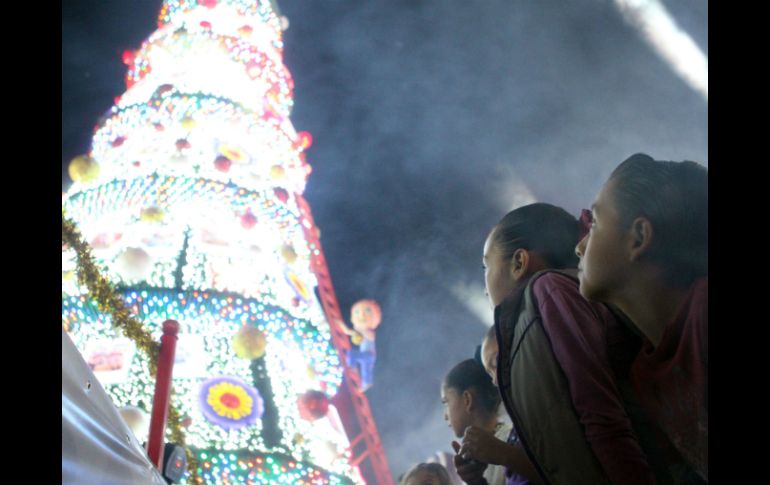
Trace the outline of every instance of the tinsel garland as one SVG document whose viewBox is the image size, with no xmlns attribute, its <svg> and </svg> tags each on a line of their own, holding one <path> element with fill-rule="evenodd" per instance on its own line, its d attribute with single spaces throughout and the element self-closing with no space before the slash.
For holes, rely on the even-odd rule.
<svg viewBox="0 0 770 485">
<path fill-rule="evenodd" d="M 77 261 L 77 278 L 79 283 L 87 288 L 89 296 L 95 301 L 100 310 L 110 315 L 113 327 L 118 328 L 125 336 L 133 341 L 142 352 L 147 356 L 151 374 L 155 376 L 157 372 L 157 364 L 160 348 L 160 344 L 154 340 L 151 334 L 139 321 L 132 317 L 124 305 L 122 300 L 110 283 L 99 271 L 92 256 L 90 246 L 85 242 L 76 225 L 67 218 L 63 209 L 62 214 L 62 242 L 75 250 Z M 201 483 L 198 473 L 198 465 L 197 460 L 185 442 L 185 436 L 181 429 L 181 419 L 178 412 L 171 402 L 169 402 L 167 421 L 172 441 L 185 449 L 191 483 Z"/>
</svg>

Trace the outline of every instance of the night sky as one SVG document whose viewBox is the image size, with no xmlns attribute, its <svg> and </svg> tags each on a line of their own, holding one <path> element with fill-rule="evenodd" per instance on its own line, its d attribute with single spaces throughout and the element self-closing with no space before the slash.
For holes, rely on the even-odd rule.
<svg viewBox="0 0 770 485">
<path fill-rule="evenodd" d="M 322 233 L 321 239 L 338 299 L 346 317 L 353 302 L 372 297 L 382 304 L 384 319 L 377 335 L 377 358 L 374 387 L 367 392 L 394 476 L 438 450 L 450 450 L 451 431 L 444 422 L 438 387 L 445 372 L 459 361 L 472 356 L 493 316 L 483 292 L 482 245 L 489 229 L 512 207 L 537 200 L 559 205 L 576 215 L 588 205 L 613 168 L 632 153 L 645 152 L 658 159 L 699 161 L 707 166 L 707 99 L 681 78 L 610 0 L 465 1 L 453 0 L 399 0 L 377 1 L 328 0 L 282 1 L 278 4 L 291 23 L 285 34 L 285 61 L 295 81 L 295 104 L 291 119 L 297 131 L 311 131 L 314 141 L 306 156 L 313 169 L 305 194 Z M 155 28 L 161 0 L 64 0 L 62 8 L 62 191 L 69 186 L 66 168 L 71 158 L 88 151 L 95 122 L 125 90 L 121 51 L 136 48 Z M 708 55 L 708 3 L 703 0 L 663 1 L 676 23 Z"/>
</svg>

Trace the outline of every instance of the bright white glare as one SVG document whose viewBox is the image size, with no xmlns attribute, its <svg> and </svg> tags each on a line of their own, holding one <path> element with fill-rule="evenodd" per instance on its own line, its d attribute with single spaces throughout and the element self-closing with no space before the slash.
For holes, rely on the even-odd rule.
<svg viewBox="0 0 770 485">
<path fill-rule="evenodd" d="M 449 290 L 466 309 L 478 318 L 479 322 L 490 328 L 493 323 L 493 311 L 489 301 L 485 294 L 485 290 L 483 284 L 479 283 L 472 283 L 468 284 L 457 282 L 448 288 Z"/>
<path fill-rule="evenodd" d="M 496 165 L 489 192 L 494 198 L 495 205 L 499 208 L 492 220 L 496 223 L 508 212 L 522 206 L 537 202 L 535 197 L 515 170 L 510 162 L 506 161 Z M 483 277 L 480 277 L 478 281 L 472 283 L 456 282 L 451 285 L 447 284 L 447 288 L 456 299 L 472 314 L 476 317 L 479 322 L 488 327 L 493 324 L 493 310 L 485 293 Z M 480 265 L 482 256 L 483 247 L 476 248 Z"/>
<path fill-rule="evenodd" d="M 506 213 L 519 207 L 533 203 L 537 201 L 534 195 L 522 180 L 521 176 L 515 171 L 511 162 L 497 163 L 494 179 L 490 181 L 491 185 L 490 193 L 494 194 L 496 204 L 499 208 L 499 214 L 495 214 L 495 222 L 502 218 Z M 481 253 L 481 247 L 478 252 Z"/>
<path fill-rule="evenodd" d="M 627 21 L 638 28 L 646 39 L 652 46 L 690 86 L 701 94 L 708 100 L 708 59 L 687 33 L 680 29 L 663 4 L 658 0 L 615 0 Z"/>
</svg>

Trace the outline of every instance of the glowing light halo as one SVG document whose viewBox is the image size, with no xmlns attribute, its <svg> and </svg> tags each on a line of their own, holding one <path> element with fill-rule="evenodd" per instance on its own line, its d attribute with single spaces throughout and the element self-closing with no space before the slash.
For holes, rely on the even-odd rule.
<svg viewBox="0 0 770 485">
<path fill-rule="evenodd" d="M 175 402 L 180 412 L 193 417 L 193 425 L 188 431 L 188 443 L 197 447 L 206 446 L 205 443 L 212 443 L 226 450 L 235 450 L 246 447 L 269 450 L 258 435 L 259 422 L 253 427 L 227 431 L 205 422 L 199 414 L 193 400 L 183 398 L 198 393 L 200 380 L 180 378 L 174 374 L 174 386 L 177 391 Z M 148 375 L 146 359 L 140 355 L 135 357 L 132 374 L 141 378 L 137 381 L 130 381 L 119 386 L 110 386 L 110 392 L 117 405 L 137 405 L 140 401 L 149 402 L 152 398 L 153 379 Z M 228 336 L 241 324 L 223 321 L 218 325 L 208 323 L 204 326 L 191 324 L 196 320 L 180 320 L 183 329 L 180 340 L 191 331 L 204 336 L 208 343 L 206 357 L 219 361 L 230 352 Z M 321 355 L 316 347 L 308 347 L 308 341 L 300 344 L 289 335 L 289 327 L 279 325 L 280 330 L 272 339 L 272 344 L 268 348 L 267 364 L 270 369 L 276 368 L 270 364 L 279 356 L 286 355 L 287 349 L 293 349 L 292 354 L 296 359 L 296 351 L 304 358 L 308 351 Z M 110 324 L 103 320 L 97 319 L 80 327 L 73 336 L 81 342 L 90 338 L 103 337 Z M 296 387 L 289 384 L 291 377 L 278 373 L 281 379 L 280 384 L 274 390 L 277 402 L 295 398 Z M 228 361 L 222 371 L 242 376 L 249 375 L 248 366 L 239 361 Z M 293 421 L 290 416 L 281 423 L 289 438 L 302 430 L 291 425 Z M 158 299 L 154 305 L 148 298 L 141 303 L 157 314 L 162 314 L 163 300 Z M 161 332 L 160 320 L 150 319 L 146 321 L 150 331 L 159 338 Z M 85 297 L 74 299 L 86 308 L 86 319 L 91 315 L 87 310 L 90 303 Z M 332 361 L 325 361 L 333 369 L 339 369 L 331 356 Z M 347 473 L 344 464 L 338 464 L 339 473 Z M 319 366 L 320 373 L 330 372 L 323 366 Z M 337 375 L 336 386 L 341 380 L 341 374 L 331 371 Z M 328 382 L 329 376 L 322 377 L 321 384 Z M 285 383 L 288 394 L 284 396 L 283 387 Z M 139 296 L 149 293 L 139 291 Z M 305 334 L 304 339 L 310 338 Z"/>
<path fill-rule="evenodd" d="M 187 263 L 181 268 L 185 287 L 239 291 L 247 297 L 267 296 L 266 287 L 271 287 L 271 301 L 290 307 L 300 315 L 311 316 L 310 293 L 306 290 L 302 296 L 305 304 L 297 307 L 293 301 L 296 285 L 281 278 L 287 263 L 281 252 L 288 242 L 298 257 L 289 265 L 304 289 L 318 284 L 310 264 L 311 249 L 306 241 L 297 216 L 281 203 L 269 200 L 273 192 L 252 193 L 233 186 L 173 177 L 149 177 L 130 181 L 117 181 L 73 195 L 64 202 L 68 213 L 81 227 L 87 241 L 106 239 L 106 245 L 95 247 L 94 256 L 107 265 L 107 276 L 124 283 L 141 282 L 156 286 L 173 285 L 186 228 L 191 231 L 187 252 Z M 141 247 L 149 253 L 155 263 L 155 271 L 141 279 L 125 278 L 116 262 L 126 247 Z M 250 210 L 260 221 L 250 230 L 241 229 L 236 215 Z M 161 224 L 142 221 L 140 214 L 147 207 L 162 211 L 165 218 Z M 204 239 L 204 232 L 214 224 L 221 232 L 218 237 L 228 243 L 221 247 Z M 62 272 L 74 270 L 74 261 L 63 254 Z M 318 310 L 313 316 L 326 324 L 322 314 Z M 76 283 L 70 279 L 61 283 L 68 288 Z M 256 254 L 254 244 L 263 244 Z M 224 214 L 232 214 L 230 218 L 221 219 Z M 241 205 L 253 198 L 253 203 Z"/>
<path fill-rule="evenodd" d="M 264 32 L 263 36 L 269 38 L 274 48 L 281 52 L 283 47 L 281 21 L 272 9 L 261 1 L 245 0 L 219 0 L 214 8 L 208 9 L 197 8 L 204 2 L 197 0 L 164 0 L 158 19 L 159 28 L 169 25 L 175 28 L 184 27 L 190 29 L 202 28 L 199 23 L 209 21 L 213 30 L 229 32 L 233 36 L 235 30 L 243 25 L 249 25 L 257 32 Z"/>
<path fill-rule="evenodd" d="M 708 58 L 691 38 L 689 34 L 680 28 L 663 3 L 658 0 L 615 0 L 625 19 L 638 28 L 645 39 L 683 80 L 704 97 L 708 102 Z"/>
<path fill-rule="evenodd" d="M 64 200 L 64 206 L 69 216 L 77 221 L 98 219 L 112 213 L 131 208 L 139 209 L 150 206 L 157 206 L 164 210 L 170 219 L 178 210 L 173 206 L 191 204 L 204 204 L 209 207 L 213 205 L 223 208 L 229 213 L 244 212 L 250 208 L 257 217 L 274 218 L 271 222 L 281 229 L 282 220 L 297 220 L 301 217 L 292 197 L 286 204 L 278 201 L 272 190 L 257 191 L 244 189 L 238 185 L 194 177 L 152 175 L 130 179 L 116 179 L 97 187 L 85 189 L 73 193 Z M 190 213 L 188 208 L 183 211 Z M 300 227 L 294 230 L 300 232 Z"/>
<path fill-rule="evenodd" d="M 325 388 L 328 394 L 334 395 L 341 384 L 342 373 L 337 352 L 332 345 L 328 326 L 316 327 L 311 321 L 294 316 L 281 306 L 264 303 L 269 298 L 245 298 L 233 293 L 193 290 L 180 291 L 163 288 L 147 288 L 142 290 L 124 289 L 121 293 L 128 309 L 139 318 L 146 322 L 161 322 L 169 318 L 177 320 L 187 332 L 194 332 L 194 328 L 184 322 L 195 322 L 203 327 L 229 329 L 222 337 L 223 345 L 230 346 L 230 338 L 245 324 L 252 325 L 269 336 L 269 341 L 282 341 L 286 347 L 296 349 L 292 355 L 309 358 L 316 377 L 310 380 L 305 376 L 301 379 L 307 386 Z M 68 325 L 75 332 L 84 326 L 109 323 L 110 317 L 99 310 L 95 302 L 83 294 L 65 295 L 62 302 L 62 322 Z M 160 337 L 160 323 L 150 325 Z M 295 377 L 287 375 L 286 383 L 294 382 Z"/>
<path fill-rule="evenodd" d="M 289 116 L 293 102 L 293 81 L 289 72 L 282 63 L 279 55 L 254 46 L 252 42 L 245 41 L 238 37 L 218 35 L 208 30 L 192 31 L 173 31 L 162 29 L 153 34 L 133 55 L 126 78 L 129 90 L 122 98 L 135 97 L 131 92 L 141 80 L 150 80 L 156 86 L 166 83 L 190 86 L 189 90 L 215 93 L 243 104 L 247 108 L 255 109 L 268 92 L 275 92 L 278 96 L 275 106 L 283 117 Z M 217 82 L 208 83 L 214 88 L 206 90 L 199 87 L 202 79 L 207 79 L 209 72 Z M 249 65 L 260 66 L 257 76 L 249 75 L 248 70 Z M 233 83 L 232 78 L 240 78 L 243 82 Z M 222 74 L 224 68 L 228 74 Z"/>
<path fill-rule="evenodd" d="M 186 228 L 191 231 L 187 252 L 187 263 L 183 267 L 183 284 L 196 288 L 240 291 L 248 297 L 266 295 L 265 286 L 272 286 L 277 293 L 270 292 L 272 301 L 282 303 L 302 315 L 311 310 L 309 292 L 303 295 L 306 304 L 297 308 L 293 302 L 294 292 L 282 277 L 287 263 L 281 252 L 287 244 L 294 248 L 297 258 L 289 266 L 306 289 L 318 284 L 310 264 L 311 251 L 293 206 L 272 200 L 273 192 L 249 192 L 237 186 L 190 178 L 152 176 L 128 181 L 116 181 L 72 195 L 64 200 L 67 213 L 79 224 L 88 242 L 106 238 L 107 245 L 94 247 L 94 256 L 107 265 L 106 274 L 118 281 L 129 283 L 136 280 L 126 278 L 114 264 L 125 247 L 141 247 L 150 254 L 157 268 L 142 281 L 155 286 L 173 285 Z M 141 221 L 140 213 L 148 207 L 164 212 L 164 220 L 161 224 Z M 239 226 L 238 215 L 248 211 L 256 215 L 258 222 L 254 228 L 246 231 Z M 211 225 L 222 231 L 217 237 L 228 243 L 220 248 L 213 242 L 206 242 L 205 232 Z M 74 270 L 74 261 L 63 254 L 62 271 Z M 62 283 L 66 287 L 76 284 L 71 279 Z M 315 311 L 315 316 L 325 323 L 322 313 Z"/>
<path fill-rule="evenodd" d="M 278 163 L 285 169 L 282 183 L 290 192 L 303 193 L 311 169 L 302 156 L 302 146 L 298 144 L 300 138 L 289 123 L 278 122 L 275 118 L 245 115 L 239 106 L 227 100 L 205 95 L 186 95 L 172 90 L 154 98 L 151 102 L 127 106 L 111 112 L 94 134 L 91 155 L 101 166 L 102 177 L 106 180 L 127 173 L 148 173 L 152 171 L 180 175 L 194 174 L 220 181 L 238 181 L 239 185 L 252 190 L 273 186 L 270 169 Z M 237 133 L 241 148 L 251 155 L 249 163 L 234 164 L 227 173 L 219 172 L 214 163 L 218 155 L 219 133 Z M 181 139 L 189 141 L 190 148 L 180 150 L 174 143 Z M 197 128 L 192 132 L 183 128 L 183 123 L 193 121 Z M 114 146 L 116 140 L 122 140 L 119 147 Z M 164 126 L 164 130 L 158 131 L 156 125 Z M 225 143 L 232 144 L 234 140 L 228 139 Z"/>
<path fill-rule="evenodd" d="M 252 263 L 249 259 L 230 259 L 209 255 L 204 251 L 196 250 L 190 253 L 190 262 L 182 268 L 183 275 L 182 284 L 186 291 L 194 288 L 200 291 L 212 293 L 224 292 L 230 294 L 238 294 L 248 300 L 257 299 L 265 305 L 281 308 L 290 308 L 293 317 L 317 322 L 315 329 L 328 336 L 328 324 L 309 302 L 299 305 L 295 304 L 296 292 L 282 279 L 275 276 L 281 272 L 277 267 Z M 154 267 L 152 274 L 139 276 L 124 275 L 122 268 L 114 262 L 120 261 L 122 249 L 112 251 L 110 256 L 100 260 L 107 263 L 106 274 L 113 280 L 124 286 L 130 285 L 146 288 L 151 288 L 175 285 L 174 275 L 179 269 L 177 258 L 172 255 L 171 257 L 149 251 Z M 62 291 L 64 295 L 82 295 L 83 291 L 74 278 L 69 278 L 62 282 Z M 62 262 L 63 279 L 74 270 L 74 262 Z M 236 276 L 218 275 L 209 268 L 209 264 L 213 264 L 216 271 L 229 270 Z M 307 279 L 314 281 L 310 274 Z"/>
<path fill-rule="evenodd" d="M 228 452 L 212 449 L 201 449 L 196 452 L 201 468 L 201 476 L 205 483 L 260 484 L 317 485 L 349 485 L 353 483 L 350 478 L 338 474 L 330 473 L 317 466 L 298 460 L 279 452 L 273 453 L 259 453 L 239 451 Z"/>
</svg>

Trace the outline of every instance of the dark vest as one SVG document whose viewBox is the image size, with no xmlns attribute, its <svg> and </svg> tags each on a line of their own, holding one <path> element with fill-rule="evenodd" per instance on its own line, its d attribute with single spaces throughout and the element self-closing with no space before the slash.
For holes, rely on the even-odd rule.
<svg viewBox="0 0 770 485">
<path fill-rule="evenodd" d="M 546 270 L 534 274 L 524 287 L 517 290 L 495 309 L 495 325 L 499 347 L 497 373 L 497 378 L 503 402 L 513 422 L 516 431 L 530 459 L 546 483 L 557 485 L 604 485 L 610 482 L 584 435 L 584 428 L 573 405 L 567 380 L 553 352 L 549 338 L 542 325 L 542 321 L 532 294 L 532 284 L 541 276 L 549 272 L 559 272 L 577 281 L 575 271 L 565 270 Z"/>
</svg>

